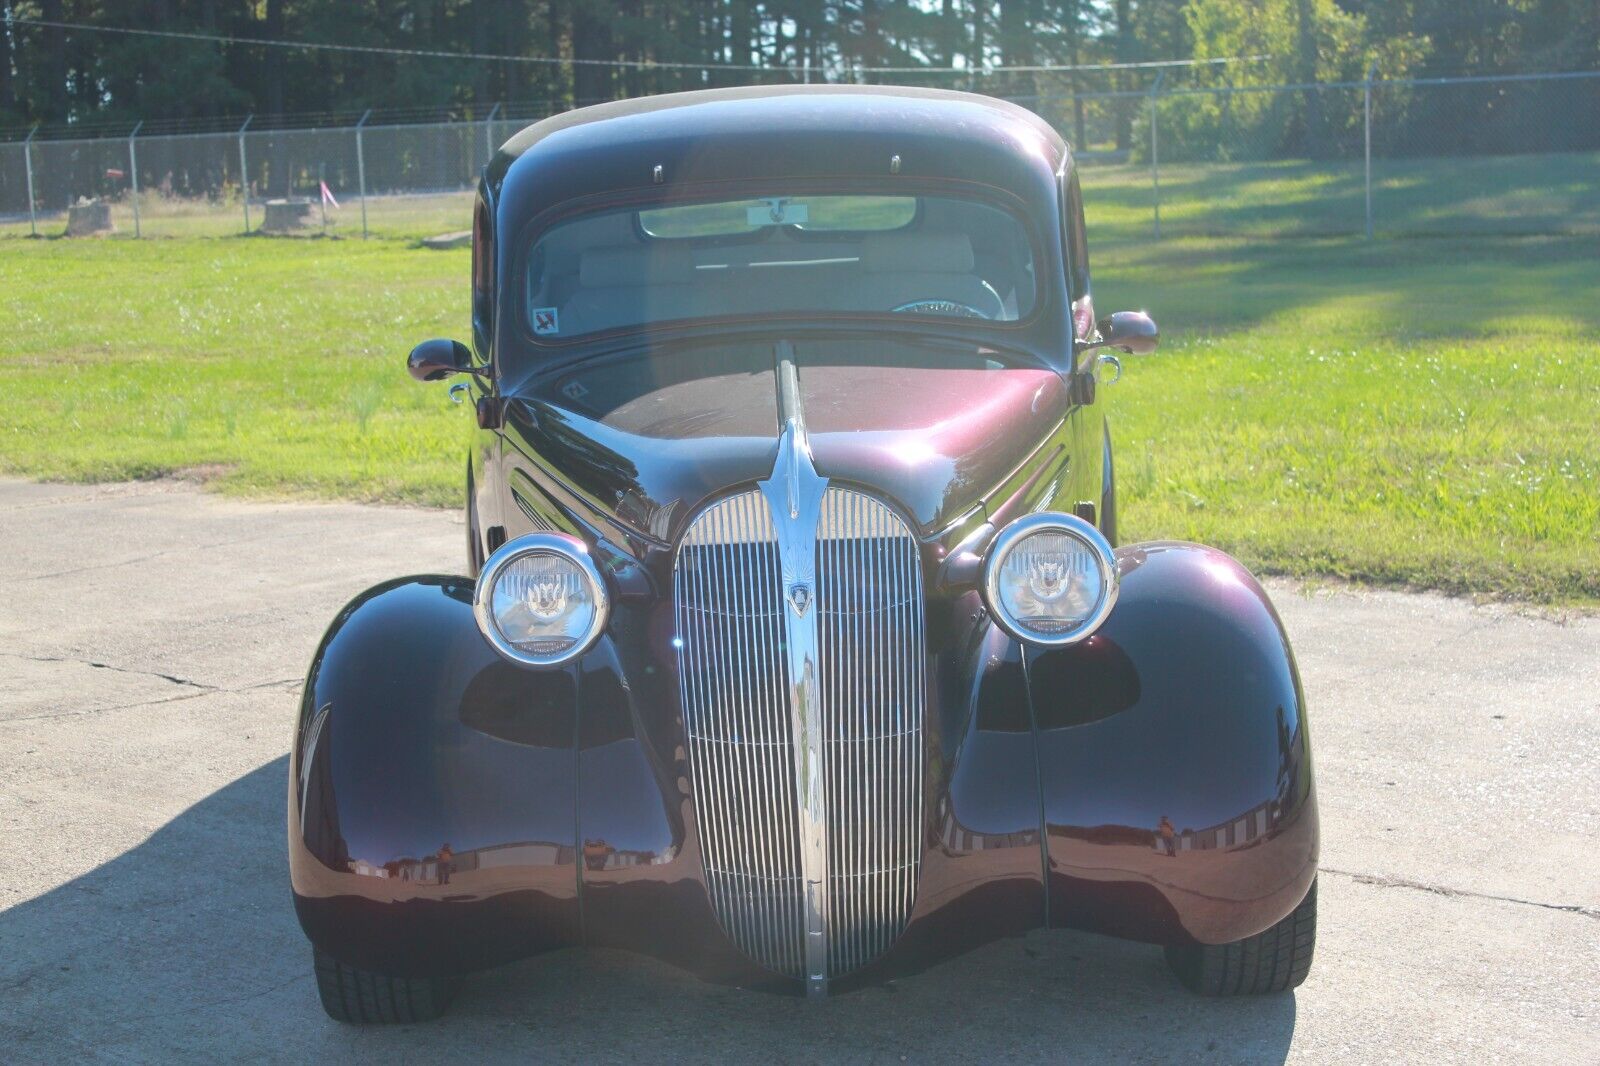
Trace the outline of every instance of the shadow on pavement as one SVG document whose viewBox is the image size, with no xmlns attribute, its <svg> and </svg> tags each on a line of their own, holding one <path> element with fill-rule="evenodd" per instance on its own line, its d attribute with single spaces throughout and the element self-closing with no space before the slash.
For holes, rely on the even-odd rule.
<svg viewBox="0 0 1600 1066">
<path fill-rule="evenodd" d="M 473 977 L 444 1021 L 425 1026 L 360 1029 L 335 1025 L 322 1015 L 310 977 L 310 953 L 291 912 L 284 855 L 284 759 L 280 757 L 212 794 L 117 858 L 45 894 L 0 913 L 0 1029 L 9 1062 L 86 1056 L 208 1060 L 250 1058 L 301 1060 L 324 1053 L 350 1059 L 525 1057 L 531 1052 L 549 1060 L 767 1059 L 775 1062 L 850 1059 L 875 1061 L 1119 1059 L 1283 1062 L 1297 1017 L 1294 997 L 1209 1001 L 1190 996 L 1170 978 L 1157 948 L 1059 930 L 991 945 L 912 978 L 815 1003 L 701 984 L 664 964 L 615 951 L 560 952 Z"/>
</svg>

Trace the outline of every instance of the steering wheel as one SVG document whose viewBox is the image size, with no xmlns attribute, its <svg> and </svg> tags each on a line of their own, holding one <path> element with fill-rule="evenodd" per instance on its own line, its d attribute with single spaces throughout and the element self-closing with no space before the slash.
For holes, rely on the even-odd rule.
<svg viewBox="0 0 1600 1066">
<path fill-rule="evenodd" d="M 991 316 L 969 305 L 946 299 L 923 299 L 902 304 L 891 309 L 893 313 L 905 313 L 928 314 L 989 320 Z"/>
</svg>

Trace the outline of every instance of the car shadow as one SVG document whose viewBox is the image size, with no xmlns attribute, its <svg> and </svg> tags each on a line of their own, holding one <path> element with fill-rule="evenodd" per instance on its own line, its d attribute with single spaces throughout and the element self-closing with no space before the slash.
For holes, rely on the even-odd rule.
<svg viewBox="0 0 1600 1066">
<path fill-rule="evenodd" d="M 916 976 L 815 1003 L 701 983 L 663 963 L 617 951 L 562 951 L 471 977 L 447 1018 L 427 1025 L 362 1029 L 329 1023 L 316 1002 L 307 947 L 289 905 L 283 830 L 285 758 L 246 774 L 198 803 L 122 854 L 49 892 L 0 912 L 1 1034 L 13 1062 L 88 1056 L 191 1059 L 432 1058 L 471 1053 L 475 1058 L 525 1057 L 531 1049 L 550 1059 L 656 1059 L 887 1060 L 1090 1059 L 1284 1061 L 1295 1029 L 1295 997 L 1201 1000 L 1176 985 L 1156 948 L 1066 931 L 1041 931 L 985 947 Z"/>
</svg>

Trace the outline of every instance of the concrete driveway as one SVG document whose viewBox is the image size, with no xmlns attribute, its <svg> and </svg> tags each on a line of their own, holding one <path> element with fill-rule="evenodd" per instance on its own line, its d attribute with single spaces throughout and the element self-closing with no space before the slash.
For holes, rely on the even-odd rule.
<svg viewBox="0 0 1600 1066">
<path fill-rule="evenodd" d="M 1311 980 L 1293 996 L 1205 1002 L 1180 990 L 1154 948 L 1059 931 L 996 944 L 911 979 L 816 1005 L 699 984 L 664 965 L 614 952 L 562 952 L 471 979 L 450 1016 L 431 1026 L 360 1030 L 327 1022 L 316 1002 L 308 951 L 290 910 L 284 859 L 284 755 L 301 674 L 325 623 L 359 589 L 404 572 L 457 571 L 465 538 L 455 515 L 353 506 L 243 504 L 167 484 L 75 487 L 0 481 L 0 977 L 0 1059 L 453 1061 L 465 1058 L 567 1060 L 957 1061 L 1028 1060 L 1595 1061 L 1600 1029 L 1600 618 L 1560 621 L 1430 596 L 1273 589 L 1298 652 L 1310 700 L 1324 828 L 1320 942 Z"/>
</svg>

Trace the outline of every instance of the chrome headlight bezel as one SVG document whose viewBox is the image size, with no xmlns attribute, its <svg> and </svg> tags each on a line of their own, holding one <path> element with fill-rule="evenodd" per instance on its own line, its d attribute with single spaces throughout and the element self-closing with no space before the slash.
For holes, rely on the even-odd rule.
<svg viewBox="0 0 1600 1066">
<path fill-rule="evenodd" d="M 992 541 L 985 555 L 982 582 L 982 595 L 989 612 L 999 626 L 1012 637 L 1029 644 L 1051 647 L 1071 645 L 1089 637 L 1098 629 L 1115 606 L 1119 589 L 1119 575 L 1113 548 L 1098 528 L 1076 515 L 1054 512 L 1040 512 L 1022 517 L 1010 523 Z M 1007 614 L 999 587 L 1002 566 L 1009 553 L 1028 537 L 1045 532 L 1061 534 L 1075 539 L 1088 548 L 1099 571 L 1103 594 L 1095 609 L 1073 628 L 1058 633 L 1045 633 L 1028 628 Z"/>
<path fill-rule="evenodd" d="M 610 599 L 605 581 L 583 542 L 566 534 L 536 533 L 509 540 L 489 556 L 480 572 L 474 593 L 473 610 L 478 627 L 487 642 L 504 658 L 520 665 L 544 669 L 559 667 L 579 658 L 591 648 L 605 629 L 609 619 Z M 496 583 L 512 563 L 526 557 L 552 554 L 573 564 L 587 580 L 595 611 L 590 623 L 572 646 L 557 653 L 541 655 L 516 646 L 500 630 L 493 610 L 493 594 Z"/>
</svg>

